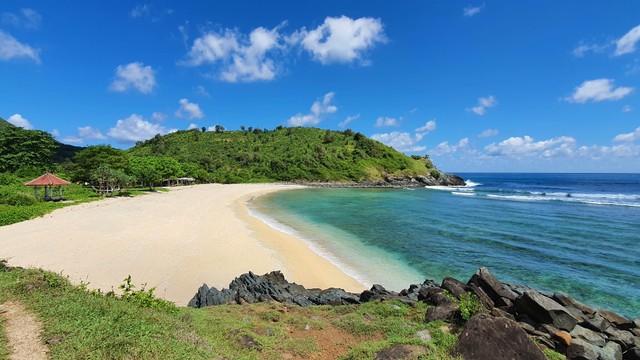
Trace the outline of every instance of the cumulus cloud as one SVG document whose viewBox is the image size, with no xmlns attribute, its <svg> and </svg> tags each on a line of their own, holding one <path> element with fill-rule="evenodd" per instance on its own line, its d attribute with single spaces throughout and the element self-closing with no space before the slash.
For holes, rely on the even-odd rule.
<svg viewBox="0 0 640 360">
<path fill-rule="evenodd" d="M 20 114 L 14 114 L 7 119 L 8 122 L 18 127 L 20 127 L 28 130 L 33 129 L 33 128 L 30 122 Z"/>
<path fill-rule="evenodd" d="M 606 100 L 613 101 L 621 99 L 630 94 L 635 90 L 631 87 L 614 87 L 614 80 L 602 78 L 603 79 L 588 80 L 583 82 L 580 86 L 576 87 L 574 93 L 570 96 L 565 98 L 566 101 L 576 103 L 597 102 Z"/>
<path fill-rule="evenodd" d="M 347 118 L 341 122 L 340 122 L 338 126 L 341 128 L 343 128 L 350 123 L 360 118 L 360 114 L 358 114 L 354 116 L 347 116 Z"/>
<path fill-rule="evenodd" d="M 187 126 L 187 130 L 197 129 L 198 127 L 198 125 L 194 123 L 190 123 L 188 127 Z"/>
<path fill-rule="evenodd" d="M 191 119 L 200 119 L 204 117 L 204 113 L 200 108 L 198 104 L 190 102 L 188 99 L 184 98 L 179 100 L 180 107 L 175 114 L 177 117 Z"/>
<path fill-rule="evenodd" d="M 587 53 L 591 52 L 596 53 L 602 53 L 611 47 L 612 43 L 596 44 L 590 44 L 581 42 L 578 46 L 574 48 L 572 52 L 574 56 L 579 58 L 584 57 Z"/>
<path fill-rule="evenodd" d="M 416 133 L 416 137 L 417 141 L 419 141 L 423 138 L 429 133 L 435 130 L 437 125 L 435 119 L 427 121 L 422 127 L 420 127 L 415 129 Z"/>
<path fill-rule="evenodd" d="M 482 11 L 485 7 L 485 6 L 484 2 L 481 6 L 477 6 L 475 7 L 469 5 L 463 9 L 463 15 L 466 17 L 471 17 L 477 14 Z"/>
<path fill-rule="evenodd" d="M 468 148 L 469 139 L 465 137 L 461 139 L 455 144 L 451 144 L 447 141 L 442 142 L 436 146 L 436 148 L 431 151 L 432 154 L 437 155 L 451 154 L 460 151 L 469 149 Z"/>
<path fill-rule="evenodd" d="M 168 132 L 161 125 L 152 123 L 145 120 L 140 116 L 136 114 L 132 114 L 128 118 L 117 120 L 115 127 L 110 128 L 108 135 L 112 138 L 119 142 L 126 143 L 133 143 L 131 142 L 146 140 L 158 134 L 165 134 Z"/>
<path fill-rule="evenodd" d="M 399 118 L 399 119 L 387 117 L 382 117 L 382 116 L 377 118 L 375 123 L 374 126 L 379 128 L 380 127 L 388 127 L 399 126 L 402 121 L 402 117 Z"/>
<path fill-rule="evenodd" d="M 418 152 L 426 150 L 427 147 L 418 145 L 419 140 L 414 137 L 408 132 L 394 131 L 390 133 L 373 134 L 371 138 L 402 152 Z"/>
<path fill-rule="evenodd" d="M 32 9 L 26 8 L 21 8 L 19 14 L 16 14 L 7 12 L 2 14 L 2 23 L 8 24 L 16 27 L 28 29 L 36 29 L 40 27 L 42 21 L 42 17 L 39 13 Z"/>
<path fill-rule="evenodd" d="M 625 54 L 634 52 L 636 49 L 636 45 L 640 40 L 640 24 L 632 29 L 622 37 L 616 41 L 616 45 L 615 56 L 619 56 Z"/>
<path fill-rule="evenodd" d="M 623 133 L 616 136 L 613 140 L 615 142 L 630 142 L 640 140 L 640 127 L 638 127 L 634 132 L 628 133 Z"/>
<path fill-rule="evenodd" d="M 108 138 L 99 131 L 99 130 L 94 128 L 90 126 L 84 127 L 77 127 L 77 135 L 63 137 L 61 141 L 68 144 L 79 145 L 84 144 L 88 140 L 105 140 Z"/>
<path fill-rule="evenodd" d="M 517 157 L 534 156 L 553 157 L 559 155 L 571 155 L 576 144 L 576 139 L 571 137 L 563 136 L 546 140 L 536 141 L 530 136 L 522 137 L 511 137 L 499 143 L 493 143 L 488 145 L 484 148 L 487 155 L 494 156 L 506 156 Z"/>
<path fill-rule="evenodd" d="M 153 89 L 156 85 L 155 72 L 150 66 L 144 66 L 144 64 L 140 62 L 134 62 L 126 65 L 119 65 L 116 69 L 116 77 L 109 87 L 111 91 L 122 92 L 126 91 L 129 89 L 133 88 L 145 94 L 151 93 Z"/>
<path fill-rule="evenodd" d="M 478 134 L 479 139 L 480 138 L 486 138 L 495 136 L 499 134 L 499 131 L 496 129 L 487 129 Z"/>
<path fill-rule="evenodd" d="M 477 115 L 481 116 L 485 115 L 486 111 L 486 109 L 493 107 L 497 105 L 497 101 L 495 97 L 491 95 L 487 97 L 480 97 L 478 100 L 478 105 L 474 107 L 468 109 L 466 110 L 472 112 Z"/>
<path fill-rule="evenodd" d="M 131 10 L 130 15 L 132 18 L 136 18 L 145 16 L 149 16 L 151 11 L 151 5 L 147 4 L 139 4 Z"/>
<path fill-rule="evenodd" d="M 233 83 L 238 81 L 245 82 L 275 79 L 277 72 L 275 62 L 268 56 L 281 47 L 280 40 L 279 27 L 269 30 L 259 26 L 251 32 L 248 37 L 235 31 L 228 29 L 221 33 L 210 32 L 194 40 L 193 44 L 185 59 L 180 63 L 186 66 L 199 66 L 205 64 L 221 64 L 219 76 L 221 80 Z"/>
<path fill-rule="evenodd" d="M 200 85 L 197 85 L 195 89 L 196 94 L 208 98 L 210 97 L 210 95 L 204 86 Z"/>
<path fill-rule="evenodd" d="M 162 122 L 167 119 L 167 115 L 161 112 L 153 112 L 151 116 L 152 120 L 153 120 L 156 122 Z"/>
<path fill-rule="evenodd" d="M 15 38 L 9 34 L 4 32 L 0 30 L 0 60 L 10 60 L 16 58 L 25 58 L 30 59 L 36 62 L 36 63 L 40 63 L 40 59 L 39 54 L 40 50 L 32 47 L 30 45 L 21 43 Z"/>
<path fill-rule="evenodd" d="M 346 16 L 340 17 L 327 17 L 321 25 L 314 29 L 310 30 L 303 28 L 292 35 L 289 41 L 299 42 L 305 50 L 309 52 L 313 58 L 323 64 L 360 62 L 366 66 L 367 62 L 364 58 L 365 52 L 377 44 L 387 42 L 381 20 L 367 17 L 353 19 Z"/>
<path fill-rule="evenodd" d="M 335 113 L 337 111 L 337 107 L 331 104 L 334 96 L 334 92 L 330 92 L 325 94 L 323 98 L 315 101 L 312 105 L 309 114 L 303 114 L 299 113 L 291 117 L 286 123 L 290 126 L 301 126 L 316 125 L 321 122 L 323 116 L 327 114 Z"/>
</svg>

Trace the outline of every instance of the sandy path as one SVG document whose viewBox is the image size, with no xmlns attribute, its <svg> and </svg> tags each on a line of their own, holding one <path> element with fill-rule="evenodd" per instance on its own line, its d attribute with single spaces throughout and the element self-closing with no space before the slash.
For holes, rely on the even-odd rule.
<svg viewBox="0 0 640 360">
<path fill-rule="evenodd" d="M 189 187 L 173 188 L 170 192 L 152 194 L 133 198 L 116 198 L 60 209 L 44 217 L 0 228 L 0 258 L 7 258 L 11 266 L 38 267 L 68 275 L 73 282 L 88 282 L 90 288 L 99 288 L 106 292 L 117 287 L 128 274 L 136 285 L 147 283 L 147 287 L 157 287 L 156 294 L 184 306 L 203 283 L 220 288 L 227 286 L 232 279 L 244 272 L 251 271 L 259 274 L 281 269 L 288 279 L 309 287 L 341 287 L 351 291 L 362 291 L 363 286 L 323 258 L 314 253 L 301 241 L 271 228 L 249 215 L 245 205 L 250 198 L 269 192 L 297 188 L 293 186 L 270 184 L 245 184 L 231 185 L 209 184 Z"/>
<path fill-rule="evenodd" d="M 6 302 L 0 306 L 0 316 L 6 317 L 5 332 L 9 349 L 9 360 L 43 360 L 48 359 L 48 349 L 42 341 L 41 335 L 43 330 L 42 324 L 36 317 L 29 313 L 21 303 Z"/>
</svg>

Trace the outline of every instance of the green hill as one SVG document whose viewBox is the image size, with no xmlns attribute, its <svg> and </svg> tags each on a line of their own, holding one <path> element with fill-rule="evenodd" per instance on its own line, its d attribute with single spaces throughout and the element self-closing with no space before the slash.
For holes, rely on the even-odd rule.
<svg viewBox="0 0 640 360">
<path fill-rule="evenodd" d="M 289 128 L 279 127 L 274 130 L 251 129 L 244 131 L 216 132 L 203 132 L 196 130 L 180 131 L 163 136 L 158 135 L 151 139 L 140 143 L 126 152 L 133 157 L 169 157 L 184 163 L 196 164 L 210 175 L 211 180 L 218 182 L 306 181 L 350 181 L 379 180 L 388 175 L 426 175 L 434 168 L 429 159 L 416 156 L 409 157 L 389 147 L 350 130 L 342 131 L 335 131 L 312 128 Z"/>
<path fill-rule="evenodd" d="M 0 116 L 0 131 L 4 130 L 5 128 L 13 126 L 13 125 L 8 122 L 2 118 Z"/>
</svg>

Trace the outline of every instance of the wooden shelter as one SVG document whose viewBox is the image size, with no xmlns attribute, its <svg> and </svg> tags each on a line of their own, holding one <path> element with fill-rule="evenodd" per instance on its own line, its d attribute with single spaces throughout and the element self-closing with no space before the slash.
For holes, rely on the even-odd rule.
<svg viewBox="0 0 640 360">
<path fill-rule="evenodd" d="M 48 201 L 56 201 L 62 199 L 62 186 L 70 184 L 70 182 L 59 178 L 49 172 L 39 177 L 24 184 L 25 186 L 34 186 L 34 196 L 38 199 L 38 187 L 44 187 L 44 199 Z M 59 191 L 59 196 L 55 197 L 53 195 L 53 187 L 58 185 Z"/>
</svg>

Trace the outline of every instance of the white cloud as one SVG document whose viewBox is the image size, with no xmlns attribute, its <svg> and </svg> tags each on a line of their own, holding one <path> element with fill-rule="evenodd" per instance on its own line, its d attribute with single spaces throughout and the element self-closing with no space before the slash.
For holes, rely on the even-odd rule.
<svg viewBox="0 0 640 360">
<path fill-rule="evenodd" d="M 415 129 L 416 132 L 430 132 L 436 129 L 437 124 L 436 123 L 435 119 L 434 119 L 426 122 L 424 126 L 420 127 Z"/>
<path fill-rule="evenodd" d="M 249 82 L 263 80 L 273 80 L 276 76 L 277 72 L 274 60 L 268 57 L 269 53 L 281 47 L 280 40 L 279 27 L 269 30 L 259 26 L 251 32 L 248 37 L 227 28 L 223 33 L 210 32 L 194 40 L 193 44 L 185 60 L 180 63 L 187 66 L 198 66 L 207 63 L 211 64 L 222 63 L 219 79 L 229 82 Z"/>
<path fill-rule="evenodd" d="M 207 98 L 211 97 L 210 96 L 210 95 L 204 86 L 200 85 L 198 85 L 197 87 L 196 85 L 195 91 L 197 94 Z"/>
<path fill-rule="evenodd" d="M 291 117 L 286 123 L 290 126 L 299 126 L 316 125 L 321 122 L 323 115 L 328 114 L 334 113 L 337 111 L 337 107 L 330 104 L 334 96 L 334 92 L 330 92 L 325 94 L 322 100 L 316 100 L 312 105 L 310 109 L 310 113 L 304 115 L 299 113 Z"/>
<path fill-rule="evenodd" d="M 450 144 L 446 141 L 442 142 L 436 146 L 437 147 L 430 152 L 434 155 L 440 155 L 456 153 L 456 152 L 469 149 L 468 148 L 469 139 L 465 137 L 461 139 L 455 144 Z"/>
<path fill-rule="evenodd" d="M 598 44 L 593 44 L 581 43 L 575 48 L 574 48 L 572 52 L 575 57 L 581 57 L 585 56 L 588 52 L 599 53 L 605 52 L 609 48 L 611 47 L 612 43 Z"/>
<path fill-rule="evenodd" d="M 185 98 L 179 100 L 180 107 L 175 114 L 177 117 L 191 119 L 200 119 L 204 117 L 204 113 L 200 108 L 198 104 L 190 102 Z"/>
<path fill-rule="evenodd" d="M 410 133 L 406 132 L 394 131 L 390 133 L 372 134 L 371 139 L 379 141 L 384 144 L 392 147 L 398 151 L 403 152 L 418 152 L 426 150 L 426 147 L 418 145 L 419 140 L 414 137 L 412 137 Z"/>
<path fill-rule="evenodd" d="M 105 140 L 108 138 L 104 135 L 98 130 L 90 126 L 85 126 L 87 127 L 81 127 L 77 128 L 79 137 L 86 139 L 90 139 Z"/>
<path fill-rule="evenodd" d="M 140 62 L 135 62 L 125 65 L 119 65 L 116 69 L 116 79 L 110 84 L 110 90 L 118 92 L 124 92 L 131 88 L 133 88 L 145 94 L 151 93 L 156 84 L 155 73 L 151 66 L 144 66 L 144 64 Z"/>
<path fill-rule="evenodd" d="M 399 119 L 387 117 L 381 117 L 383 116 L 376 118 L 376 123 L 373 125 L 376 127 L 386 127 L 399 126 L 402 120 L 401 116 Z"/>
<path fill-rule="evenodd" d="M 633 107 L 632 107 L 629 105 L 624 105 L 621 110 L 621 111 L 626 113 L 629 112 L 633 111 Z"/>
<path fill-rule="evenodd" d="M 585 81 L 579 86 L 577 86 L 573 94 L 565 99 L 566 101 L 575 103 L 598 102 L 606 100 L 612 101 L 621 99 L 631 93 L 634 89 L 630 87 L 620 87 L 614 88 L 614 80 L 601 78 L 601 79 L 589 80 Z"/>
<path fill-rule="evenodd" d="M 632 29 L 622 37 L 616 41 L 616 45 L 615 56 L 619 56 L 625 54 L 634 52 L 636 49 L 636 45 L 640 40 L 640 24 Z"/>
<path fill-rule="evenodd" d="M 358 114 L 354 116 L 347 116 L 347 118 L 341 122 L 340 122 L 338 126 L 341 128 L 343 128 L 350 123 L 360 118 L 360 114 Z"/>
<path fill-rule="evenodd" d="M 151 11 L 151 5 L 147 4 L 139 4 L 131 10 L 130 15 L 132 18 L 136 18 L 145 16 L 149 16 Z"/>
<path fill-rule="evenodd" d="M 14 114 L 7 119 L 8 122 L 18 127 L 20 127 L 28 130 L 33 129 L 33 128 L 30 122 L 20 114 Z"/>
<path fill-rule="evenodd" d="M 483 10 L 485 6 L 484 2 L 481 6 L 478 6 L 474 7 L 469 5 L 463 9 L 463 15 L 467 17 L 471 17 L 477 14 Z"/>
<path fill-rule="evenodd" d="M 507 156 L 516 157 L 533 156 L 554 157 L 558 155 L 572 155 L 576 142 L 575 138 L 564 136 L 540 141 L 536 141 L 530 136 L 522 137 L 511 137 L 499 143 L 493 143 L 488 145 L 484 148 L 487 154 L 491 156 Z"/>
<path fill-rule="evenodd" d="M 323 64 L 338 63 L 349 63 L 358 60 L 366 66 L 367 62 L 363 58 L 365 52 L 373 47 L 378 43 L 384 43 L 386 39 L 382 23 L 379 19 L 365 17 L 354 19 L 344 16 L 336 18 L 328 16 L 321 25 L 311 30 L 302 29 L 292 35 L 291 41 L 295 42 L 299 41 L 303 48 L 312 54 L 313 58 Z"/>
<path fill-rule="evenodd" d="M 17 39 L 7 33 L 0 30 L 0 60 L 9 60 L 15 58 L 27 58 L 32 60 L 36 62 L 36 63 L 40 63 L 40 59 L 39 54 L 40 50 L 32 47 L 27 44 L 20 43 Z"/>
<path fill-rule="evenodd" d="M 60 133 L 58 129 L 54 129 L 51 131 L 51 135 L 56 138 L 58 138 L 60 135 Z"/>
<path fill-rule="evenodd" d="M 198 125 L 194 123 L 190 123 L 190 124 L 187 128 L 187 130 L 197 129 L 198 127 Z"/>
<path fill-rule="evenodd" d="M 116 126 L 111 128 L 108 133 L 111 138 L 123 143 L 129 143 L 148 139 L 158 134 L 164 134 L 168 132 L 163 127 L 158 124 L 154 124 L 145 120 L 140 116 L 136 114 L 132 114 L 126 119 L 117 120 Z"/>
<path fill-rule="evenodd" d="M 495 136 L 499 134 L 499 131 L 496 129 L 487 129 L 478 134 L 478 137 L 482 138 L 486 138 Z"/>
<path fill-rule="evenodd" d="M 623 133 L 616 136 L 613 140 L 615 142 L 630 142 L 640 140 L 640 127 L 638 127 L 634 132 L 630 133 Z"/>
<path fill-rule="evenodd" d="M 162 122 L 167 119 L 167 115 L 161 112 L 153 112 L 151 116 L 152 120 L 153 120 L 157 122 Z"/>
<path fill-rule="evenodd" d="M 32 9 L 27 8 L 23 8 L 20 10 L 20 14 L 6 13 L 2 13 L 2 22 L 8 24 L 18 27 L 22 28 L 31 29 L 35 29 L 39 28 L 42 21 L 42 17 L 39 13 Z"/>
<path fill-rule="evenodd" d="M 497 105 L 497 101 L 495 97 L 491 95 L 487 97 L 480 97 L 478 100 L 478 105 L 466 110 L 474 113 L 477 115 L 481 116 L 485 115 L 487 107 L 488 109 Z"/>
</svg>

